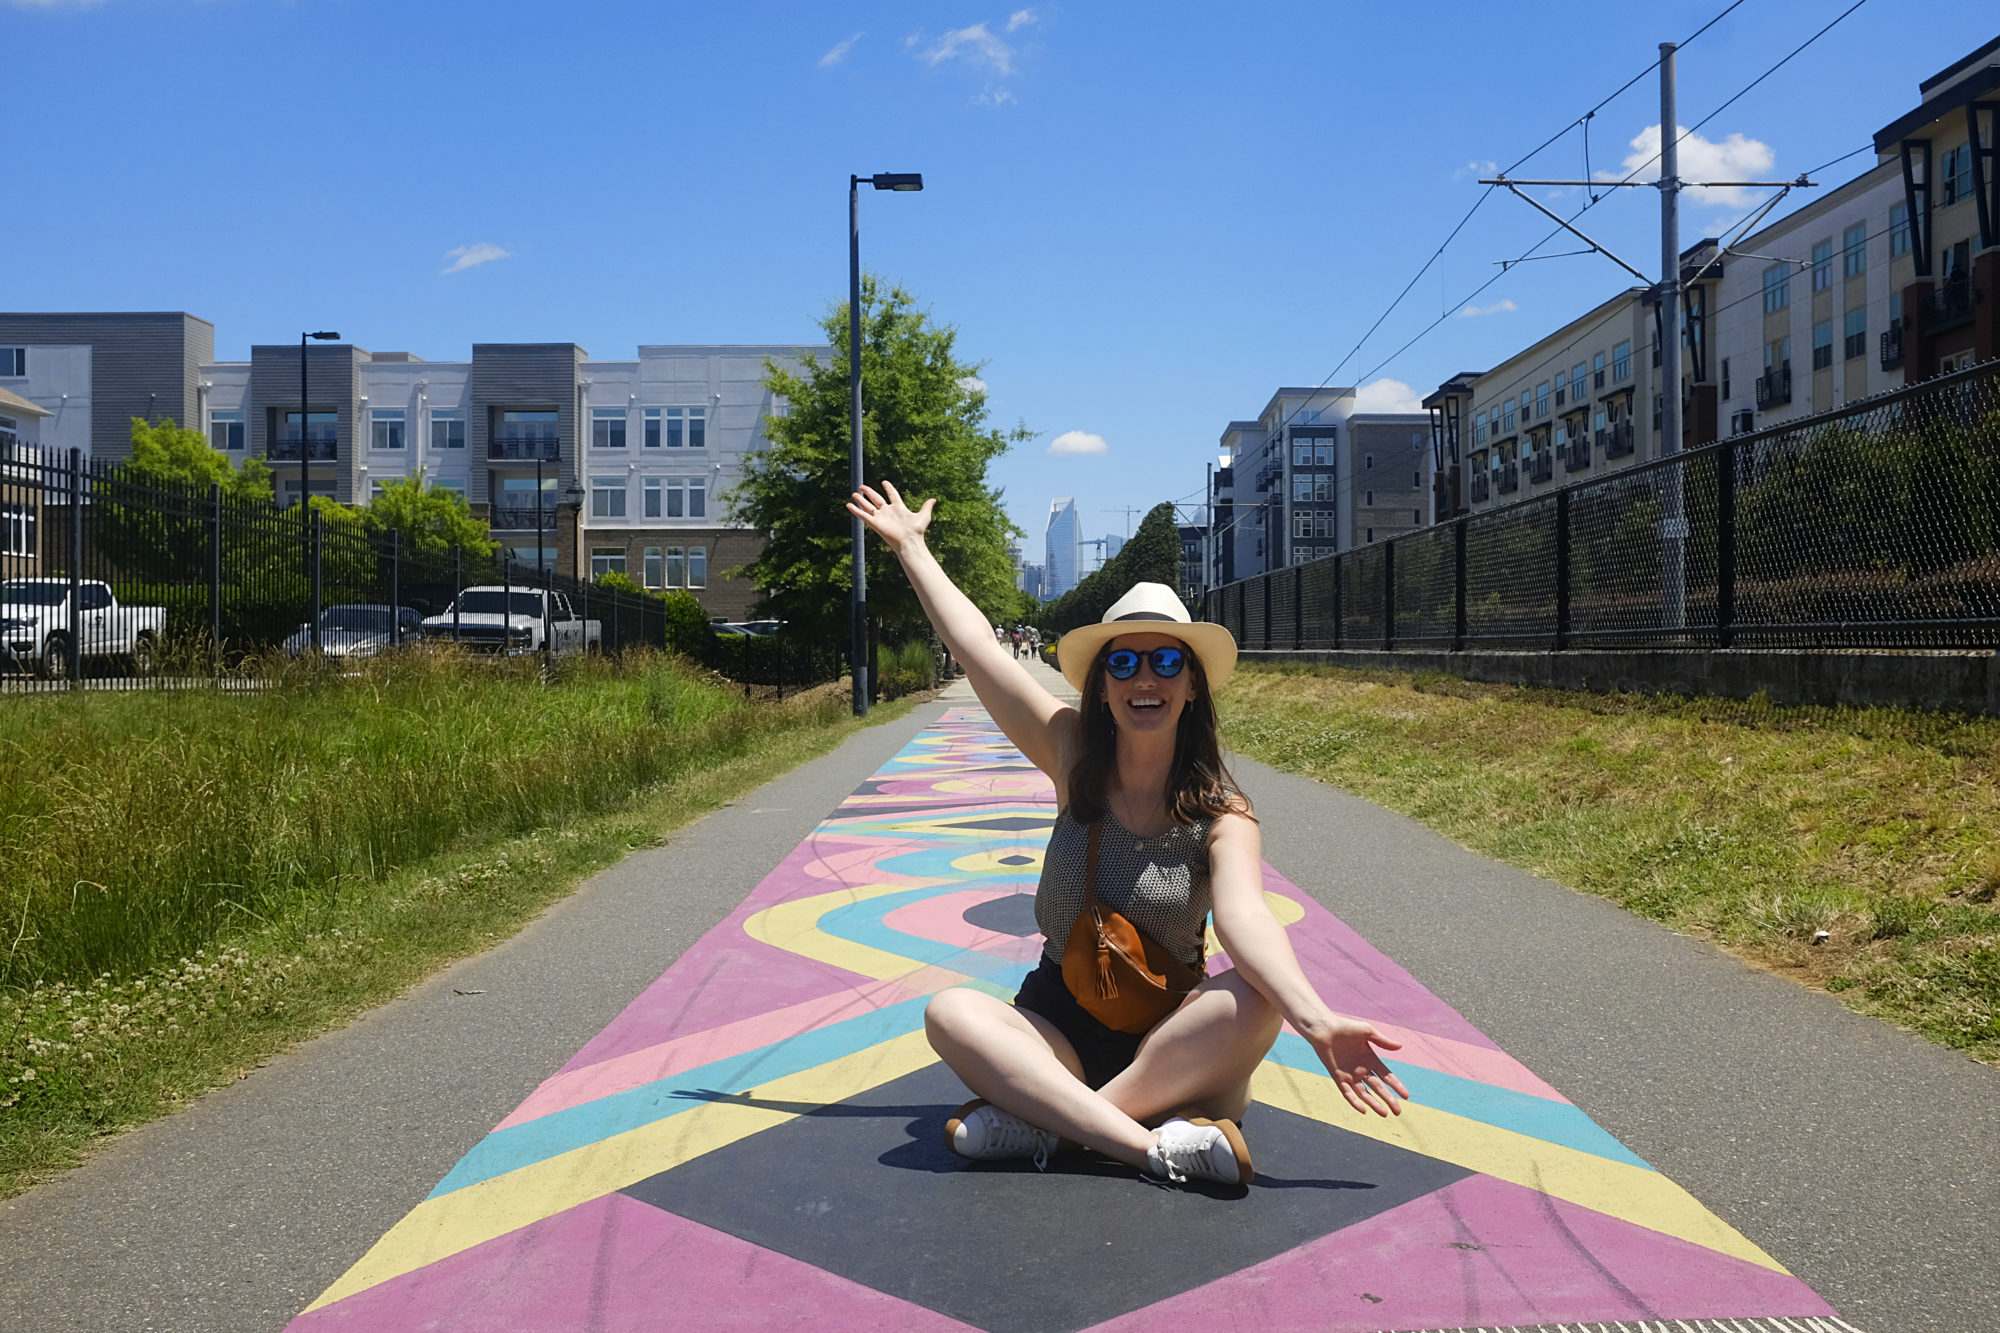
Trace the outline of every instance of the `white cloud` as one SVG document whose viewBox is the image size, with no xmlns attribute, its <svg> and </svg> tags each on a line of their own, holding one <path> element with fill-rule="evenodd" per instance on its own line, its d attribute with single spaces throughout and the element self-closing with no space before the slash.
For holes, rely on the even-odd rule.
<svg viewBox="0 0 2000 1333">
<path fill-rule="evenodd" d="M 447 275 L 495 260 L 511 257 L 513 253 L 493 243 L 480 242 L 471 245 L 456 247 L 446 252 L 446 258 L 453 261 L 442 273 Z"/>
<path fill-rule="evenodd" d="M 1071 430 L 1058 435 L 1048 447 L 1046 452 L 1051 455 L 1101 455 L 1108 452 L 1108 445 L 1102 436 L 1078 430 Z"/>
<path fill-rule="evenodd" d="M 1011 15 L 1005 27 L 1005 31 L 1011 33 L 1023 27 L 1033 25 L 1039 21 L 1039 16 L 1035 10 L 1031 8 L 1017 10 Z"/>
<path fill-rule="evenodd" d="M 976 376 L 961 377 L 957 382 L 958 387 L 967 395 L 985 395 L 989 388 L 984 380 Z"/>
<path fill-rule="evenodd" d="M 1466 163 L 1464 167 L 1454 173 L 1454 179 L 1475 178 L 1488 178 L 1498 175 L 1499 169 L 1497 162 L 1489 160 L 1484 161 L 1474 160 Z"/>
<path fill-rule="evenodd" d="M 1516 304 L 1510 299 L 1503 300 L 1484 306 L 1467 305 L 1458 312 L 1456 318 L 1473 318 L 1502 313 L 1511 313 L 1517 310 Z"/>
<path fill-rule="evenodd" d="M 970 99 L 970 105 L 1000 106 L 1015 102 L 1014 94 L 1009 89 L 999 85 L 992 85 Z"/>
<path fill-rule="evenodd" d="M 1423 411 L 1420 397 L 1407 383 L 1384 377 L 1356 389 L 1354 411 L 1361 413 L 1415 413 Z"/>
<path fill-rule="evenodd" d="M 858 31 L 856 33 L 838 43 L 821 56 L 817 62 L 819 68 L 830 68 L 844 61 L 865 33 Z"/>
<path fill-rule="evenodd" d="M 1679 174 L 1682 180 L 1768 178 L 1775 162 L 1774 151 L 1764 143 L 1737 133 L 1717 142 L 1683 130 L 1679 145 Z M 1599 180 L 1619 180 L 1634 172 L 1636 181 L 1657 181 L 1660 173 L 1657 158 L 1661 145 L 1660 124 L 1647 127 L 1629 142 L 1633 151 L 1624 159 L 1624 172 L 1602 171 L 1596 173 Z M 1762 197 L 1761 192 L 1738 187 L 1690 188 L 1686 192 L 1695 203 L 1747 209 Z"/>
<path fill-rule="evenodd" d="M 925 44 L 921 34 L 913 34 L 906 42 L 906 47 L 917 48 L 917 58 L 933 68 L 944 62 L 962 59 L 974 66 L 985 66 L 1001 78 L 1013 74 L 1013 48 L 990 31 L 984 22 L 963 28 L 948 31 L 934 43 Z"/>
</svg>

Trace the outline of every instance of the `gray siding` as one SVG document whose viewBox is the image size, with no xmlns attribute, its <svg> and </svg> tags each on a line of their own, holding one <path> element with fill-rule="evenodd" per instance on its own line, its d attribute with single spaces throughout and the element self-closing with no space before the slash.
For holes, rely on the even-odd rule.
<svg viewBox="0 0 2000 1333">
<path fill-rule="evenodd" d="M 360 369 L 370 358 L 366 350 L 346 344 L 311 343 L 307 350 L 308 411 L 334 411 L 337 415 L 336 458 L 331 465 L 333 497 L 344 503 L 355 503 L 361 449 L 357 448 Z M 251 350 L 251 380 L 246 414 L 248 427 L 247 451 L 254 456 L 267 457 L 273 433 L 286 412 L 299 410 L 300 368 L 298 345 L 254 345 Z M 281 478 L 294 476 L 295 462 L 272 460 L 271 465 Z M 329 465 L 322 463 L 314 470 L 315 493 L 325 494 L 321 487 Z"/>
<path fill-rule="evenodd" d="M 92 386 L 91 450 L 94 458 L 114 462 L 130 457 L 131 418 L 166 419 L 201 428 L 197 367 L 214 359 L 214 325 L 184 312 L 133 312 L 129 313 L 0 313 L 0 344 L 87 345 L 91 348 Z"/>
<path fill-rule="evenodd" d="M 471 454 L 468 503 L 490 504 L 491 465 L 487 461 L 488 438 L 495 411 L 502 409 L 555 409 L 558 413 L 559 460 L 557 486 L 559 492 L 576 480 L 579 451 L 579 400 L 587 352 L 573 343 L 540 344 L 474 344 L 467 446 Z"/>
</svg>

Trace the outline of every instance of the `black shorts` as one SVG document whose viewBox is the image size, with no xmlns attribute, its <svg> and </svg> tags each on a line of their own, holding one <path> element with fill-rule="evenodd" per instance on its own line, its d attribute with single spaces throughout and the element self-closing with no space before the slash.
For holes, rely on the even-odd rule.
<svg viewBox="0 0 2000 1333">
<path fill-rule="evenodd" d="M 1128 1034 L 1109 1028 L 1083 1008 L 1066 987 L 1059 964 L 1043 957 L 1039 966 L 1026 977 L 1014 1001 L 1016 1006 L 1045 1018 L 1068 1040 L 1081 1061 L 1086 1085 L 1097 1090 L 1132 1063 L 1145 1034 Z"/>
</svg>

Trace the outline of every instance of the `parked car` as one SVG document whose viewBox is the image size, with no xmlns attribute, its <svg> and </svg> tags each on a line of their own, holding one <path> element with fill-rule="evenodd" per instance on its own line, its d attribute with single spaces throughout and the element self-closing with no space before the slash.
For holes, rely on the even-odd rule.
<svg viewBox="0 0 2000 1333">
<path fill-rule="evenodd" d="M 319 624 L 319 652 L 330 658 L 370 658 L 394 646 L 399 639 L 404 644 L 415 644 L 422 636 L 423 616 L 416 609 L 406 606 L 393 609 L 385 604 L 342 604 L 322 609 Z M 312 634 L 309 622 L 284 641 L 283 649 L 288 656 L 296 657 L 312 651 Z"/>
<path fill-rule="evenodd" d="M 513 656 L 542 653 L 545 622 L 553 655 L 562 656 L 602 649 L 602 621 L 579 618 L 565 593 L 496 585 L 466 588 L 442 614 L 425 618 L 420 625 L 426 640 L 461 643 L 470 650 Z"/>
<path fill-rule="evenodd" d="M 777 633 L 785 622 L 778 620 L 760 620 L 737 622 L 719 620 L 711 622 L 711 628 L 714 633 L 721 635 L 767 636 Z"/>
<path fill-rule="evenodd" d="M 106 582 L 83 579 L 77 586 L 76 608 L 71 608 L 70 581 L 64 578 L 10 579 L 0 584 L 0 660 L 50 679 L 64 679 L 69 669 L 71 635 L 75 633 L 82 660 L 122 658 L 133 674 L 148 674 L 153 669 L 155 653 L 165 630 L 165 608 L 121 605 Z"/>
</svg>

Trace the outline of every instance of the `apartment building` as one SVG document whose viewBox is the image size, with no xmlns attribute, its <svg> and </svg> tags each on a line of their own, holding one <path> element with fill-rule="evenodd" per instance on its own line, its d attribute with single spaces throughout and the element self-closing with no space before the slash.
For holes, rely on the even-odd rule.
<svg viewBox="0 0 2000 1333">
<path fill-rule="evenodd" d="M 1199 515 L 1196 522 L 1177 525 L 1180 553 L 1176 591 L 1191 608 L 1195 606 L 1207 582 L 1204 576 L 1204 567 L 1207 545 L 1207 523 Z"/>
<path fill-rule="evenodd" d="M 212 362 L 200 367 L 201 423 L 219 450 L 262 457 L 274 469 L 280 502 L 293 504 L 304 490 L 364 505 L 391 482 L 421 474 L 429 485 L 458 491 L 519 561 L 585 577 L 619 572 L 652 589 L 689 589 L 715 617 L 740 620 L 750 612 L 755 590 L 723 572 L 756 558 L 758 534 L 725 522 L 721 501 L 749 452 L 764 447 L 763 421 L 786 410 L 762 385 L 767 360 L 794 367 L 813 346 L 641 346 L 632 360 L 598 361 L 575 343 L 474 344 L 469 361 L 429 361 L 405 352 L 373 352 L 351 344 L 314 344 L 306 348 L 303 386 L 298 346 L 258 345 L 247 362 Z"/>
<path fill-rule="evenodd" d="M 214 357 L 214 325 L 184 312 L 131 312 L 127 313 L 0 313 L 0 387 L 40 409 L 44 416 L 5 412 L 16 424 L 7 430 L 17 441 L 56 451 L 78 448 L 86 458 L 116 461 L 130 457 L 132 418 L 193 422 L 199 417 L 198 367 Z"/>
<path fill-rule="evenodd" d="M 1429 420 L 1423 413 L 1356 413 L 1354 388 L 1279 388 L 1255 419 L 1229 422 L 1221 436 L 1222 464 L 1214 476 L 1209 502 L 1213 523 L 1210 556 L 1215 582 L 1230 582 L 1272 569 L 1305 563 L 1350 547 L 1387 539 L 1431 522 Z"/>
</svg>

